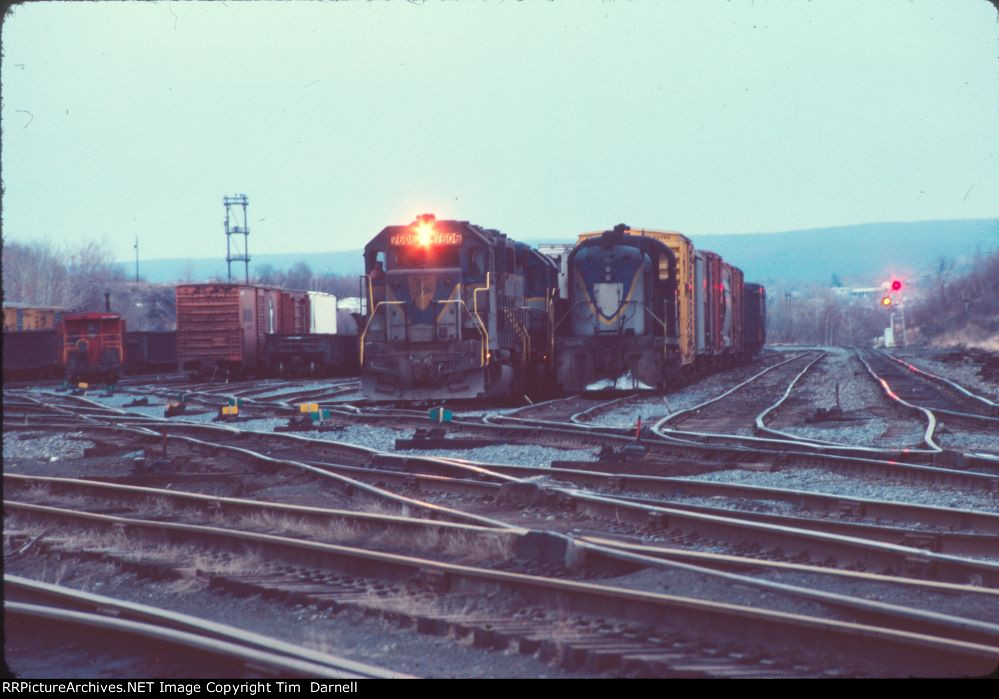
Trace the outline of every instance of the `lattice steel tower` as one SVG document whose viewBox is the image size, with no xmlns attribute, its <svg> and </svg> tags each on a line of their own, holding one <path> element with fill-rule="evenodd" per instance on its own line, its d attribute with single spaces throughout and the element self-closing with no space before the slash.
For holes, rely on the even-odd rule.
<svg viewBox="0 0 999 699">
<path fill-rule="evenodd" d="M 249 283 L 248 267 L 250 259 L 248 251 L 248 242 L 249 230 L 247 214 L 248 198 L 244 193 L 231 196 L 225 195 L 223 201 L 226 210 L 225 225 L 225 231 L 227 238 L 227 259 L 228 279 L 232 280 L 231 262 L 236 261 L 244 261 L 245 267 L 245 281 Z M 242 253 L 240 251 L 238 241 L 234 246 L 233 235 L 243 235 Z M 242 225 L 240 225 L 239 211 L 237 207 L 234 213 L 230 208 L 242 206 Z"/>
</svg>

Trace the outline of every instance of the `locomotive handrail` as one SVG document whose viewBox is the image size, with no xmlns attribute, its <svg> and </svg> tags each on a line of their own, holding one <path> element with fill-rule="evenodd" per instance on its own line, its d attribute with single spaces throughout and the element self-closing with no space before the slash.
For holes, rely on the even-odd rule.
<svg viewBox="0 0 999 699">
<path fill-rule="evenodd" d="M 480 291 L 489 291 L 491 287 L 491 272 L 487 271 L 485 279 L 486 283 L 486 287 L 478 287 L 473 289 L 473 302 L 474 314 L 483 332 L 484 340 L 482 351 L 482 362 L 481 366 L 485 366 L 487 359 L 487 349 L 489 341 L 488 332 L 485 325 L 482 321 L 478 311 L 477 296 Z"/>
<path fill-rule="evenodd" d="M 562 317 L 553 326 L 553 335 L 556 328 L 571 314 L 577 305 L 581 305 L 580 302 L 576 302 L 571 304 L 569 308 Z"/>
<path fill-rule="evenodd" d="M 437 300 L 433 303 L 442 304 L 447 304 L 454 303 L 459 304 L 460 307 L 464 307 L 470 318 L 472 318 L 481 325 L 481 321 L 473 314 L 471 309 L 467 305 L 467 304 L 461 296 L 460 284 L 458 284 L 459 289 L 458 298 L 452 299 L 443 299 Z M 461 337 L 461 330 L 463 327 L 460 311 L 459 312 L 458 323 L 457 323 L 459 331 L 459 340 Z M 483 330 L 476 328 L 482 336 Z M 436 317 L 435 319 L 435 328 L 437 324 Z"/>
<path fill-rule="evenodd" d="M 646 311 L 652 316 L 654 320 L 660 324 L 663 330 L 664 337 L 668 336 L 667 333 L 668 329 L 666 323 L 656 315 L 654 311 L 646 304 L 642 303 L 646 307 Z"/>
<path fill-rule="evenodd" d="M 458 303 L 465 308 L 470 317 L 474 318 L 479 325 L 480 333 L 483 339 L 482 357 L 480 365 L 480 369 L 486 365 L 486 353 L 485 344 L 488 334 L 484 325 L 481 320 L 477 315 L 472 313 L 472 311 L 467 305 L 464 299 L 449 299 L 447 300 L 439 301 L 439 303 Z"/>
<path fill-rule="evenodd" d="M 363 277 L 367 283 L 367 288 L 369 300 L 368 301 L 368 308 L 371 309 L 374 305 L 373 284 L 370 274 L 365 274 L 361 276 Z"/>
<path fill-rule="evenodd" d="M 554 322 L 555 304 L 558 293 L 558 289 L 552 289 L 548 303 L 548 321 L 549 335 L 548 339 L 549 351 L 548 360 L 550 364 L 554 364 L 555 350 L 555 326 Z"/>
<path fill-rule="evenodd" d="M 379 307 L 383 305 L 403 305 L 404 301 L 392 301 L 382 300 L 384 301 L 379 301 L 372 311 L 365 326 L 360 338 L 359 357 L 359 364 L 363 369 L 364 363 L 364 351 L 366 335 L 371 324 L 376 316 Z M 387 317 L 386 319 L 386 330 L 387 328 Z"/>
<path fill-rule="evenodd" d="M 478 314 L 471 311 L 463 299 L 450 299 L 448 300 L 439 300 L 438 303 L 458 303 L 468 311 L 470 316 L 474 318 L 478 324 L 483 339 L 483 343 L 480 364 L 480 369 L 486 365 L 486 345 L 488 341 L 488 333 Z M 386 300 L 378 302 L 373 309 L 363 330 L 360 337 L 359 358 L 359 363 L 362 368 L 364 367 L 364 355 L 365 339 L 370 326 L 377 314 L 379 308 L 383 305 L 403 305 L 407 302 L 401 301 L 391 301 Z M 386 330 L 387 328 L 387 318 L 386 320 Z"/>
</svg>

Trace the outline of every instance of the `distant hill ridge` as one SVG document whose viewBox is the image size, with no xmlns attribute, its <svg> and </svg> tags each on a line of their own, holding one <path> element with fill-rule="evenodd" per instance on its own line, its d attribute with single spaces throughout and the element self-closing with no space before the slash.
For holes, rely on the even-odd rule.
<svg viewBox="0 0 999 699">
<path fill-rule="evenodd" d="M 889 272 L 915 274 L 932 268 L 941 257 L 968 260 L 978 249 L 985 254 L 999 248 L 999 219 L 970 219 L 911 222 L 874 223 L 766 233 L 690 235 L 696 246 L 715 252 L 743 269 L 747 280 L 768 283 L 778 281 L 828 284 L 835 273 L 846 284 L 876 281 Z M 283 271 L 302 260 L 315 272 L 355 275 L 363 273 L 362 250 L 358 249 L 318 253 L 254 254 L 250 266 L 251 275 L 265 263 Z M 205 281 L 214 276 L 226 278 L 226 262 L 220 258 L 183 259 L 179 258 L 140 261 L 140 273 L 149 282 Z M 524 239 L 531 244 L 571 242 L 573 235 L 562 238 Z M 234 266 L 234 279 L 242 279 L 242 266 Z M 627 222 L 636 226 L 651 222 Z"/>
</svg>

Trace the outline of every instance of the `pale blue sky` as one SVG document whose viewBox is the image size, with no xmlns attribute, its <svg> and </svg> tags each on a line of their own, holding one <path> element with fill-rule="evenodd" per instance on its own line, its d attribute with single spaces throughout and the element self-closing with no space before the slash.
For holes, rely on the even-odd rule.
<svg viewBox="0 0 999 699">
<path fill-rule="evenodd" d="M 14 7 L 3 23 L 3 229 L 9 239 L 63 241 L 104 235 L 120 258 L 129 259 L 138 233 L 143 258 L 224 256 L 222 195 L 244 191 L 250 198 L 251 254 L 357 248 L 386 225 L 408 222 L 425 210 L 498 228 L 517 238 L 569 235 L 618 223 L 676 229 L 692 234 L 770 231 L 880 221 L 999 217 L 999 83 L 996 9 L 984 0 L 781 1 L 466 2 L 291 2 L 30 3 Z"/>
</svg>

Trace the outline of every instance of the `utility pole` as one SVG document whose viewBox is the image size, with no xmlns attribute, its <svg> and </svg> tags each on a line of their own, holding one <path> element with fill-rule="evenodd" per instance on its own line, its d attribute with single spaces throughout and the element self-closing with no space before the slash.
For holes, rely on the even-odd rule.
<svg viewBox="0 0 999 699">
<path fill-rule="evenodd" d="M 134 250 L 135 248 L 135 282 L 138 283 L 139 281 L 139 254 L 138 235 L 135 238 Z"/>
</svg>

